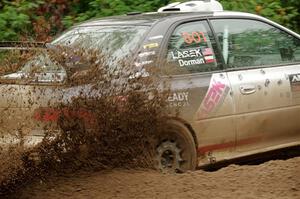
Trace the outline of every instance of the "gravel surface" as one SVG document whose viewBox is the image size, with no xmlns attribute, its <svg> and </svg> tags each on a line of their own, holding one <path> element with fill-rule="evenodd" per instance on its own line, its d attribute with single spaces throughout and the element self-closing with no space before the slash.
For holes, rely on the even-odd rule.
<svg viewBox="0 0 300 199">
<path fill-rule="evenodd" d="M 286 160 L 274 160 L 258 165 L 251 166 L 247 165 L 240 166 L 236 165 L 231 165 L 214 172 L 206 172 L 201 170 L 180 174 L 164 174 L 150 170 L 125 170 L 95 171 L 89 172 L 85 171 L 57 176 L 51 176 L 45 181 L 37 181 L 27 186 L 20 190 L 12 196 L 7 196 L 10 198 L 18 198 L 23 199 L 27 198 L 38 199 L 42 198 L 46 199 L 58 198 L 62 199 L 67 198 L 97 198 L 101 199 L 110 198 L 160 198 L 158 199 L 167 198 L 177 199 L 188 198 L 231 198 L 246 199 L 268 198 L 272 199 L 277 198 L 296 199 L 300 199 L 300 156 Z"/>
</svg>

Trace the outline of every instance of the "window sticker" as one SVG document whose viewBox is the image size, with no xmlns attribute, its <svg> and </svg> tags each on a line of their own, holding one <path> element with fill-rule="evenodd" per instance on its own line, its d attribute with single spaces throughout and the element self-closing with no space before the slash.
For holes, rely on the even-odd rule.
<svg viewBox="0 0 300 199">
<path fill-rule="evenodd" d="M 213 54 L 213 50 L 210 48 L 204 48 L 202 51 L 203 54 L 205 59 L 206 63 L 211 63 L 215 62 L 215 60 Z"/>
<path fill-rule="evenodd" d="M 156 35 L 158 36 L 153 36 L 148 38 L 149 41 L 161 39 L 163 39 L 163 35 Z"/>
<path fill-rule="evenodd" d="M 143 65 L 148 65 L 153 63 L 153 60 L 147 60 L 149 61 L 135 62 L 135 66 L 138 67 L 145 66 Z"/>
<path fill-rule="evenodd" d="M 176 60 L 184 58 L 201 57 L 203 57 L 201 50 L 201 48 L 197 48 L 199 49 L 193 49 L 181 51 L 180 50 L 176 50 L 172 52 L 171 53 L 173 59 Z"/>
<path fill-rule="evenodd" d="M 198 49 L 192 49 L 180 51 L 181 50 L 176 50 L 172 52 L 171 51 L 172 58 L 173 60 L 177 60 L 180 67 L 189 66 L 194 65 L 205 64 L 205 59 L 204 61 L 203 55 L 201 51 L 201 48 L 196 48 Z M 195 58 L 193 59 L 187 59 L 189 58 Z"/>
<path fill-rule="evenodd" d="M 157 53 L 154 51 L 146 51 L 148 52 L 143 52 L 138 54 L 138 55 L 140 58 L 154 55 Z"/>
<path fill-rule="evenodd" d="M 159 44 L 157 43 L 148 43 L 150 44 L 146 44 L 142 47 L 145 49 L 148 49 L 155 48 L 159 47 Z"/>
<path fill-rule="evenodd" d="M 177 49 L 171 52 L 171 56 L 173 60 L 177 60 L 180 67 L 187 66 L 195 65 L 212 63 L 216 61 L 215 60 L 212 49 L 210 48 L 205 48 L 203 49 L 199 48 L 195 48 L 197 49 L 179 50 Z"/>
<path fill-rule="evenodd" d="M 203 32 L 197 32 L 195 31 L 191 33 L 185 32 L 184 32 L 181 34 L 185 42 L 185 43 L 189 44 L 196 43 L 207 42 L 207 40 Z"/>
<path fill-rule="evenodd" d="M 203 58 L 197 58 L 199 59 L 185 60 L 181 60 L 183 59 L 178 60 L 179 65 L 180 67 L 189 66 L 204 64 L 205 64 L 205 62 Z"/>
<path fill-rule="evenodd" d="M 131 79 L 142 77 L 148 77 L 151 75 L 145 70 L 147 69 L 143 68 L 141 70 L 134 73 L 129 76 L 128 78 Z"/>
<path fill-rule="evenodd" d="M 169 36 L 168 41 L 166 59 L 168 65 L 166 68 L 166 73 L 181 74 L 189 74 L 203 72 L 209 72 L 214 71 L 219 69 L 217 62 L 217 57 L 214 51 L 215 43 L 216 45 L 215 39 L 210 31 L 209 25 L 206 20 L 196 21 L 182 24 L 175 28 L 172 34 Z"/>
</svg>

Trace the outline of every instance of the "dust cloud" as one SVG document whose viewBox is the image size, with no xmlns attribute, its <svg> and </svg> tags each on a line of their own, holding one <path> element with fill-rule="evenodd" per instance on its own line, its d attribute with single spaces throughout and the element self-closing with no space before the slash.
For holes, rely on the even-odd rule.
<svg viewBox="0 0 300 199">
<path fill-rule="evenodd" d="M 1 159 L 0 166 L 0 192 L 5 193 L 10 192 L 32 179 L 53 173 L 63 173 L 67 171 L 76 171 L 83 168 L 100 169 L 125 168 L 153 168 L 155 164 L 153 159 L 156 135 L 161 130 L 165 115 L 166 99 L 167 92 L 157 91 L 158 82 L 155 78 L 154 70 L 148 69 L 152 76 L 141 77 L 140 68 L 133 68 L 123 61 L 117 61 L 113 68 L 106 55 L 92 49 L 69 48 L 56 46 L 45 49 L 37 48 L 33 49 L 9 51 L 2 63 L 4 70 L 0 74 L 5 75 L 15 73 L 23 73 L 18 80 L 3 79 L 1 85 L 8 87 L 15 84 L 30 86 L 31 91 L 24 91 L 25 95 L 23 98 L 28 99 L 25 103 L 29 111 L 36 110 L 31 119 L 27 117 L 25 121 L 15 123 L 13 129 L 6 128 L 10 121 L 2 124 L 0 132 L 4 140 L 7 136 L 14 140 L 1 149 L 0 154 Z M 65 84 L 57 89 L 52 89 L 58 92 L 65 92 L 62 97 L 52 92 L 53 95 L 48 102 L 41 101 L 41 104 L 47 104 L 46 108 L 41 108 L 35 100 L 45 99 L 50 92 L 33 84 L 39 82 L 41 77 L 48 72 L 43 69 L 51 65 L 51 70 L 60 71 L 62 66 L 67 77 Z M 28 147 L 24 145 L 26 137 L 30 136 L 30 129 L 39 128 L 45 132 L 41 143 Z M 27 62 L 22 59 L 18 62 L 14 58 L 21 55 L 26 58 Z M 53 76 L 54 80 L 52 83 L 59 83 L 60 77 Z M 49 119 L 45 122 L 46 114 Z"/>
</svg>

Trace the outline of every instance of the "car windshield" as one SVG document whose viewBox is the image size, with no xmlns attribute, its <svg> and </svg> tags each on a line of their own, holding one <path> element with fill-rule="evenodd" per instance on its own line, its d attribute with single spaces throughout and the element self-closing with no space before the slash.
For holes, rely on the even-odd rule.
<svg viewBox="0 0 300 199">
<path fill-rule="evenodd" d="M 145 33 L 149 28 L 148 26 L 128 26 L 121 25 L 117 26 L 101 26 L 79 27 L 75 28 L 63 34 L 52 42 L 53 45 L 72 46 L 78 46 L 83 48 L 94 49 L 99 49 L 103 53 L 109 57 L 109 61 L 118 61 L 125 58 L 131 54 L 137 47 L 140 41 Z"/>
</svg>

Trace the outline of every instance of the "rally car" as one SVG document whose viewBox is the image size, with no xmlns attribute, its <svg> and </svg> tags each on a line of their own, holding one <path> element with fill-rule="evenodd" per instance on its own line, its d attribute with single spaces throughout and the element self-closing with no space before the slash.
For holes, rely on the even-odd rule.
<svg viewBox="0 0 300 199">
<path fill-rule="evenodd" d="M 170 115 L 168 123 L 169 127 L 157 144 L 156 151 L 159 169 L 192 170 L 198 166 L 209 165 L 217 162 L 264 152 L 300 144 L 300 35 L 272 21 L 257 15 L 239 12 L 223 11 L 222 5 L 214 0 L 209 1 L 193 1 L 182 3 L 174 3 L 164 7 L 153 13 L 131 13 L 127 15 L 90 20 L 73 27 L 54 40 L 50 45 L 60 45 L 67 46 L 77 43 L 85 46 L 98 48 L 107 52 L 111 58 L 111 62 L 131 56 L 129 60 L 134 67 L 141 68 L 151 65 L 159 68 L 162 72 L 160 78 L 162 82 L 168 82 L 171 92 L 167 98 L 168 106 L 180 111 L 176 114 Z M 0 84 L 1 97 L 0 101 L 2 133 L 17 125 L 15 121 L 24 121 L 29 118 L 51 121 L 54 115 L 49 113 L 48 117 L 33 117 L 32 106 L 41 109 L 56 102 L 57 98 L 53 98 L 54 93 L 62 100 L 78 93 L 74 88 L 61 89 L 67 77 L 67 73 L 60 67 L 47 64 L 43 66 L 43 76 L 30 84 L 17 83 L 13 84 Z M 33 137 L 41 137 L 44 129 L 22 129 L 22 122 L 18 122 L 20 129 L 29 131 Z M 19 73 L 5 74 L 1 79 L 17 79 L 24 76 Z M 53 76 L 44 74 L 58 74 Z M 7 92 L 12 90 L 16 92 Z"/>
</svg>

